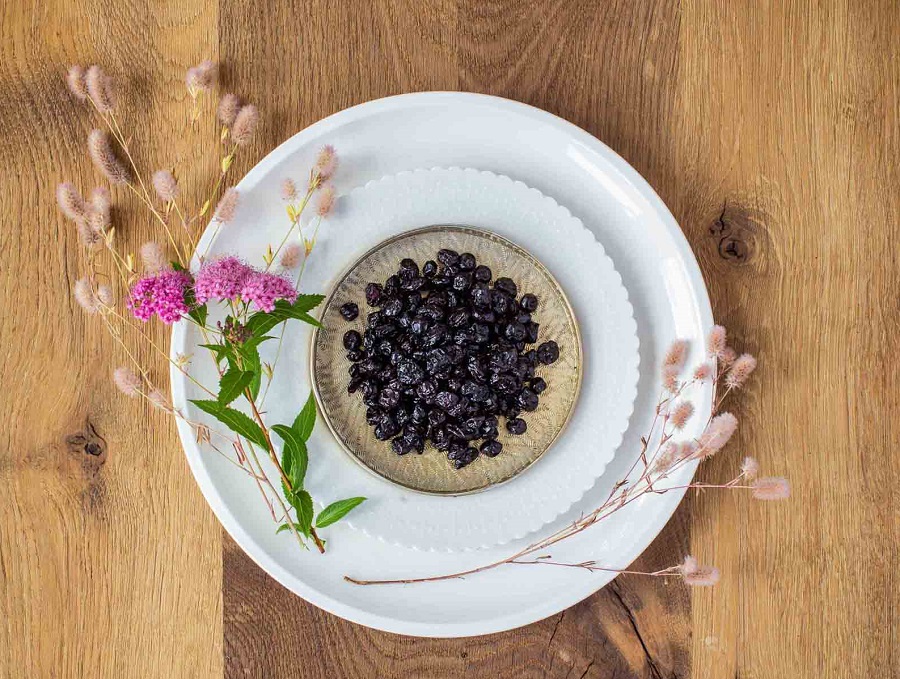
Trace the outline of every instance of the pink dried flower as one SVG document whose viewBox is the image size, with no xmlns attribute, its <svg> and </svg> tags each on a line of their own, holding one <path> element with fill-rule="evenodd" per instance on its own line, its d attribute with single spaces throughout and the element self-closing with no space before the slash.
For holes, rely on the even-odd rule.
<svg viewBox="0 0 900 679">
<path fill-rule="evenodd" d="M 156 274 L 169 268 L 169 263 L 162 247 L 159 243 L 152 241 L 148 241 L 142 245 L 139 252 L 145 273 L 150 274 Z"/>
<path fill-rule="evenodd" d="M 89 314 L 94 314 L 99 310 L 98 299 L 94 292 L 90 281 L 86 278 L 77 279 L 74 285 L 73 291 L 76 301 L 83 310 Z"/>
<path fill-rule="evenodd" d="M 111 197 L 107 187 L 96 187 L 91 191 L 90 200 L 91 206 L 98 211 L 104 211 L 108 213 L 111 209 Z"/>
<path fill-rule="evenodd" d="M 130 182 L 131 176 L 126 166 L 120 161 L 113 147 L 112 142 L 108 134 L 101 130 L 95 128 L 88 137 L 88 147 L 90 155 L 97 169 L 113 184 L 126 184 Z"/>
<path fill-rule="evenodd" d="M 722 353 L 725 349 L 727 340 L 726 329 L 720 325 L 715 325 L 709 333 L 707 344 L 707 352 L 710 357 L 721 357 Z"/>
<path fill-rule="evenodd" d="M 88 207 L 81 195 L 73 184 L 69 182 L 64 182 L 57 185 L 56 195 L 58 204 L 61 210 L 68 218 L 77 222 L 86 220 L 87 217 Z"/>
<path fill-rule="evenodd" d="M 316 207 L 316 212 L 319 216 L 324 218 L 329 214 L 333 207 L 335 199 L 335 189 L 330 185 L 323 186 L 318 195 Z"/>
<path fill-rule="evenodd" d="M 670 441 L 662 448 L 653 465 L 652 472 L 662 474 L 669 470 L 675 463 L 679 461 L 679 445 Z"/>
<path fill-rule="evenodd" d="M 764 477 L 756 480 L 751 484 L 753 497 L 760 500 L 769 501 L 783 500 L 789 498 L 791 491 L 790 484 L 786 478 L 780 477 Z"/>
<path fill-rule="evenodd" d="M 194 289 L 195 297 L 198 303 L 205 304 L 209 299 L 228 300 L 235 300 L 240 297 L 243 287 L 247 280 L 254 272 L 252 268 L 236 257 L 227 257 L 206 263 L 202 266 L 196 277 Z"/>
<path fill-rule="evenodd" d="M 159 170 L 152 175 L 152 184 L 157 195 L 162 201 L 167 203 L 175 200 L 179 194 L 179 187 L 177 181 L 172 173 L 168 170 Z"/>
<path fill-rule="evenodd" d="M 167 397 L 158 389 L 154 389 L 148 392 L 147 397 L 148 401 L 156 408 L 166 411 L 170 411 L 171 409 Z"/>
<path fill-rule="evenodd" d="M 181 271 L 167 270 L 152 276 L 142 278 L 132 287 L 128 304 L 135 317 L 147 322 L 155 313 L 166 324 L 171 324 L 177 321 L 190 310 L 185 300 L 185 294 L 191 282 L 191 277 L 187 272 Z"/>
<path fill-rule="evenodd" d="M 713 418 L 703 433 L 698 440 L 698 448 L 695 455 L 701 459 L 705 459 L 713 455 L 724 447 L 736 430 L 738 422 L 736 418 L 730 413 L 722 413 Z"/>
<path fill-rule="evenodd" d="M 683 369 L 685 362 L 689 346 L 687 341 L 683 339 L 676 339 L 670 346 L 663 360 L 663 366 L 677 368 L 679 373 Z"/>
<path fill-rule="evenodd" d="M 232 187 L 227 189 L 222 196 L 219 201 L 214 212 L 213 219 L 222 223 L 228 223 L 234 218 L 239 202 L 239 194 L 238 190 Z"/>
<path fill-rule="evenodd" d="M 758 461 L 754 458 L 749 456 L 744 458 L 741 467 L 741 472 L 743 476 L 749 479 L 755 479 L 758 475 L 760 468 Z"/>
<path fill-rule="evenodd" d="M 85 78 L 87 91 L 90 99 L 98 110 L 104 114 L 112 112 L 116 104 L 116 96 L 113 78 L 109 76 L 97 65 L 93 65 L 88 68 Z"/>
<path fill-rule="evenodd" d="M 297 194 L 297 190 L 295 182 L 292 179 L 288 178 L 282 182 L 281 189 L 281 198 L 287 201 L 291 201 L 295 199 Z"/>
<path fill-rule="evenodd" d="M 687 422 L 694 413 L 694 407 L 692 403 L 688 401 L 682 401 L 675 406 L 670 416 L 670 421 L 673 427 L 679 430 L 683 429 Z"/>
<path fill-rule="evenodd" d="M 696 559 L 691 556 L 687 556 L 680 568 L 681 575 L 686 584 L 693 586 L 712 586 L 718 583 L 720 577 L 720 573 L 718 569 L 714 567 L 699 565 Z"/>
<path fill-rule="evenodd" d="M 79 65 L 73 65 L 68 70 L 66 80 L 67 86 L 70 92 L 78 99 L 82 101 L 86 100 L 88 96 L 85 79 L 85 71 L 83 67 Z"/>
<path fill-rule="evenodd" d="M 259 116 L 256 106 L 249 104 L 240 108 L 234 121 L 231 131 L 231 138 L 233 142 L 239 146 L 243 146 L 249 143 L 252 139 L 255 133 L 257 127 Z"/>
<path fill-rule="evenodd" d="M 298 294 L 292 282 L 283 276 L 262 272 L 256 272 L 247 278 L 241 291 L 241 298 L 246 302 L 255 304 L 258 309 L 268 312 L 273 310 L 277 300 L 284 299 L 292 303 L 296 300 Z"/>
<path fill-rule="evenodd" d="M 662 385 L 665 390 L 671 393 L 677 393 L 679 386 L 679 381 L 678 379 L 680 371 L 679 369 L 673 366 L 665 366 L 662 370 Z"/>
<path fill-rule="evenodd" d="M 713 372 L 712 366 L 708 363 L 702 363 L 697 366 L 692 377 L 699 382 L 703 382 L 712 378 Z"/>
<path fill-rule="evenodd" d="M 227 93 L 221 97 L 218 107 L 218 117 L 223 126 L 230 127 L 234 124 L 236 118 L 241 107 L 240 99 L 235 95 L 231 93 Z"/>
<path fill-rule="evenodd" d="M 97 298 L 102 305 L 106 307 L 112 307 L 115 303 L 115 295 L 112 287 L 106 284 L 100 284 L 97 289 Z"/>
<path fill-rule="evenodd" d="M 197 91 L 205 91 L 209 90 L 217 83 L 218 71 L 216 63 L 210 60 L 205 60 L 199 64 L 188 69 L 186 73 L 185 81 L 188 89 L 192 96 L 196 95 Z"/>
<path fill-rule="evenodd" d="M 333 176 L 337 168 L 338 160 L 335 148 L 331 145 L 325 145 L 320 150 L 314 165 L 314 174 L 318 175 L 320 180 L 323 181 Z"/>
<path fill-rule="evenodd" d="M 113 379 L 116 386 L 123 394 L 133 397 L 140 395 L 142 384 L 140 377 L 131 370 L 125 367 L 119 367 L 113 373 Z"/>
<path fill-rule="evenodd" d="M 283 248 L 280 260 L 280 265 L 286 269 L 291 269 L 298 265 L 304 252 L 304 248 L 298 243 L 291 243 Z"/>
<path fill-rule="evenodd" d="M 756 359 L 750 354 L 744 353 L 735 360 L 725 378 L 725 384 L 730 388 L 739 388 L 745 384 L 751 373 L 755 370 L 757 363 Z"/>
<path fill-rule="evenodd" d="M 730 347 L 726 347 L 722 352 L 719 357 L 724 366 L 729 366 L 733 364 L 737 358 L 737 354 L 735 350 Z"/>
<path fill-rule="evenodd" d="M 93 228 L 93 219 L 94 215 L 92 213 L 90 221 L 81 221 L 77 222 L 76 227 L 80 242 L 88 249 L 92 249 L 103 241 L 101 232 Z"/>
</svg>

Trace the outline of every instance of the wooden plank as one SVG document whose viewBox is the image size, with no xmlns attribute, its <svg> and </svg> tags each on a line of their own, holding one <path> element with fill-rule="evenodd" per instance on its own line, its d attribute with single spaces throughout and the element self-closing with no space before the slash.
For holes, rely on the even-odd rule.
<svg viewBox="0 0 900 679">
<path fill-rule="evenodd" d="M 85 154 L 90 115 L 68 97 L 63 80 L 67 64 L 100 62 L 119 79 L 125 115 L 139 163 L 151 169 L 191 157 L 196 144 L 215 144 L 211 125 L 197 141 L 188 137 L 182 67 L 204 56 L 215 57 L 216 6 L 152 8 L 145 2 L 41 2 L 3 4 L 0 80 L 4 94 L 0 108 L 4 162 L 0 174 L 3 314 L 0 318 L 0 372 L 4 389 L 0 464 L 0 677 L 221 677 L 221 580 L 220 529 L 192 480 L 170 420 L 117 393 L 110 380 L 111 369 L 124 358 L 95 319 L 86 317 L 72 300 L 70 285 L 82 265 L 74 227 L 60 215 L 53 200 L 56 183 L 67 178 L 86 191 L 100 181 Z M 133 249 L 150 235 L 150 226 L 129 197 L 115 190 L 117 227 Z M 168 372 L 161 366 L 154 376 L 165 384 Z"/>
<path fill-rule="evenodd" d="M 741 3 L 692 2 L 683 6 L 677 154 L 684 180 L 677 213 L 695 248 L 710 287 L 717 318 L 735 331 L 739 347 L 759 355 L 758 385 L 736 410 L 748 425 L 739 435 L 740 448 L 757 456 L 767 472 L 792 478 L 795 496 L 787 505 L 762 505 L 747 498 L 707 493 L 694 502 L 693 549 L 722 567 L 723 583 L 693 597 L 693 667 L 697 676 L 896 676 L 897 567 L 897 370 L 879 368 L 900 348 L 896 332 L 898 197 L 897 50 L 900 15 L 896 3 Z M 708 479 L 726 479 L 734 465 L 733 453 L 715 461 L 701 475 Z"/>
</svg>

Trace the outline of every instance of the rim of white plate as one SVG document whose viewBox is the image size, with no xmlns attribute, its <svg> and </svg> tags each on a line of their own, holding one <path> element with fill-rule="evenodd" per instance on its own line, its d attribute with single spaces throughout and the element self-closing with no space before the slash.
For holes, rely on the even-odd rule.
<svg viewBox="0 0 900 679">
<path fill-rule="evenodd" d="M 695 256 L 679 225 L 663 201 L 645 179 L 618 154 L 590 133 L 558 116 L 530 105 L 496 96 L 464 92 L 435 91 L 403 94 L 365 102 L 332 114 L 295 134 L 267 155 L 242 178 L 236 187 L 243 190 L 255 184 L 275 165 L 314 138 L 342 126 L 375 114 L 401 110 L 407 106 L 439 103 L 443 100 L 489 106 L 551 125 L 604 157 L 653 208 L 670 233 L 678 255 L 688 266 L 689 281 L 696 294 L 702 324 L 705 329 L 712 328 L 713 318 L 709 297 Z M 201 456 L 188 454 L 186 442 L 192 442 L 190 426 L 178 419 L 177 427 L 189 466 L 208 504 L 225 529 L 247 555 L 261 568 L 291 591 L 324 610 L 350 621 L 393 633 L 435 637 L 458 637 L 489 634 L 536 622 L 571 606 L 599 590 L 616 576 L 608 572 L 597 578 L 586 578 L 583 585 L 569 589 L 571 596 L 537 601 L 526 610 L 483 621 L 476 627 L 471 622 L 451 623 L 425 623 L 405 620 L 360 609 L 342 602 L 300 580 L 281 566 L 243 529 L 212 481 Z M 673 490 L 657 498 L 659 526 L 643 534 L 636 544 L 634 558 L 645 550 L 670 519 L 687 490 L 682 488 Z M 178 408 L 186 403 L 186 394 L 180 373 L 174 367 L 169 370 L 173 401 Z M 184 329 L 178 323 L 173 327 L 170 351 L 172 356 L 183 350 L 186 337 Z M 213 239 L 208 226 L 198 243 L 198 251 Z M 692 478 L 697 466 L 696 462 L 682 470 L 685 477 Z"/>
</svg>

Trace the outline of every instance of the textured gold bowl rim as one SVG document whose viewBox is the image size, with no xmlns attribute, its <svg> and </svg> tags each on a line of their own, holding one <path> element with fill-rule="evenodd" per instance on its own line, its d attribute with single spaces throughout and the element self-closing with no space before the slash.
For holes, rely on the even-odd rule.
<svg viewBox="0 0 900 679">
<path fill-rule="evenodd" d="M 576 362 L 577 368 L 576 385 L 571 405 L 562 425 L 540 453 L 526 465 L 509 477 L 501 481 L 489 483 L 481 487 L 463 491 L 429 491 L 409 485 L 387 477 L 373 469 L 359 458 L 346 444 L 335 428 L 325 407 L 320 393 L 316 371 L 316 359 L 319 328 L 314 328 L 310 338 L 309 365 L 310 381 L 318 409 L 333 437 L 348 456 L 358 465 L 377 478 L 410 491 L 431 496 L 463 496 L 482 492 L 505 484 L 519 477 L 545 455 L 553 446 L 568 426 L 576 408 L 581 389 L 584 369 L 584 357 L 582 337 L 577 317 L 564 289 L 545 265 L 526 249 L 507 238 L 489 230 L 462 224 L 435 224 L 402 232 L 381 241 L 357 258 L 334 279 L 328 294 L 324 300 L 321 309 L 327 309 L 342 283 L 360 263 L 381 249 L 399 240 L 425 233 L 451 231 L 487 236 L 498 240 L 505 246 L 515 250 L 536 264 L 558 289 L 565 305 L 565 310 L 572 322 L 577 350 Z"/>
</svg>

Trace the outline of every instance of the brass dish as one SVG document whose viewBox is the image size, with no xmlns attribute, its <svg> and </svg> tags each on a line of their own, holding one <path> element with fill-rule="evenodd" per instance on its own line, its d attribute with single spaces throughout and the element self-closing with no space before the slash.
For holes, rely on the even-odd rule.
<svg viewBox="0 0 900 679">
<path fill-rule="evenodd" d="M 343 448 L 358 462 L 375 474 L 411 490 L 437 495 L 457 495 L 478 492 L 512 479 L 537 461 L 560 435 L 572 415 L 580 387 L 583 367 L 581 337 L 574 313 L 558 282 L 536 258 L 514 243 L 498 235 L 469 226 L 437 225 L 410 231 L 388 239 L 364 254 L 337 281 L 322 308 L 322 327 L 312 334 L 310 357 L 313 390 L 323 419 Z M 366 408 L 360 394 L 347 395 L 349 361 L 342 344 L 343 334 L 350 328 L 363 329 L 368 308 L 363 291 L 369 281 L 382 282 L 396 271 L 401 259 L 408 256 L 421 264 L 434 257 L 441 247 L 474 254 L 479 262 L 490 266 L 495 277 L 506 276 L 517 282 L 521 294 L 529 291 L 539 298 L 539 307 L 533 317 L 540 325 L 539 343 L 553 338 L 560 347 L 560 359 L 551 366 L 539 366 L 537 373 L 549 384 L 536 411 L 522 415 L 529 425 L 526 434 L 512 437 L 505 430 L 503 417 L 499 428 L 503 451 L 495 458 L 480 457 L 464 468 L 456 471 L 443 453 L 428 445 L 423 454 L 395 455 L 388 442 L 378 441 L 365 419 Z M 339 307 L 350 300 L 359 304 L 360 316 L 350 324 L 339 315 Z"/>
</svg>

